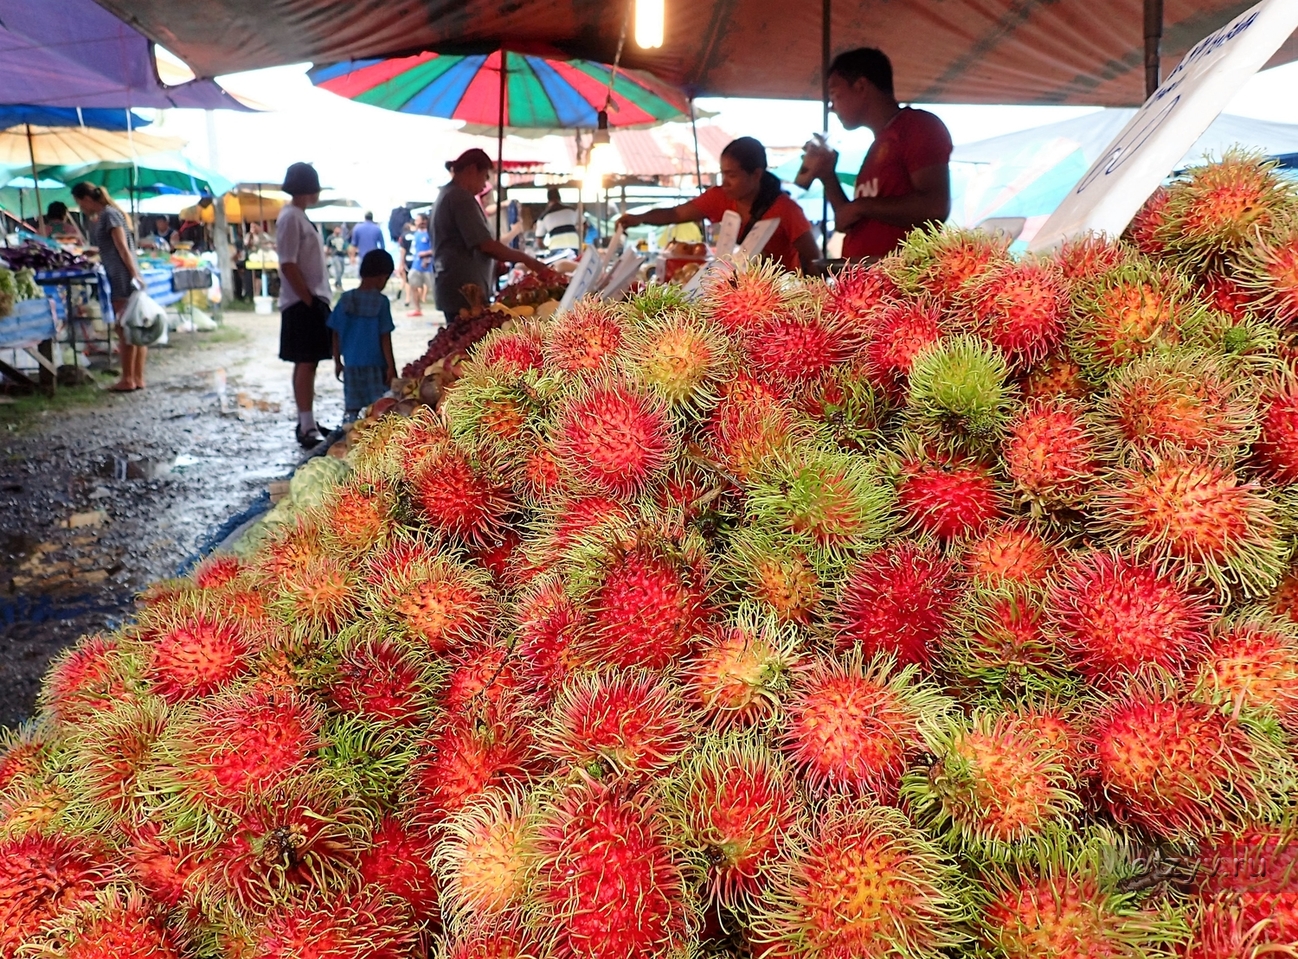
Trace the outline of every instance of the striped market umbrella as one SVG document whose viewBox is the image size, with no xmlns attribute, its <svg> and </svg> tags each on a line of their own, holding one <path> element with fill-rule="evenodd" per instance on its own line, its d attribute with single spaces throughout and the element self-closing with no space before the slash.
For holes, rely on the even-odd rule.
<svg viewBox="0 0 1298 959">
<path fill-rule="evenodd" d="M 487 54 L 455 55 L 429 52 L 407 57 L 353 61 L 314 69 L 308 74 L 315 85 L 351 100 L 400 112 L 465 121 L 468 133 L 531 134 L 598 128 L 600 110 L 606 110 L 610 128 L 641 127 L 690 118 L 690 101 L 682 92 L 641 71 L 621 69 L 592 61 L 543 57 L 512 52 L 504 53 L 506 81 L 503 92 L 500 83 L 502 51 Z"/>
</svg>

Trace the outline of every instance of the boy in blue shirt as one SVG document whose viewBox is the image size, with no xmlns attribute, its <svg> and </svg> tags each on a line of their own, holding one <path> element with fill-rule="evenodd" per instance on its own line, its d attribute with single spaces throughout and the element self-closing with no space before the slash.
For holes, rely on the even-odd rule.
<svg viewBox="0 0 1298 959">
<path fill-rule="evenodd" d="M 373 250 L 365 255 L 360 266 L 360 287 L 343 294 L 328 319 L 327 326 L 332 332 L 332 345 L 336 375 L 344 384 L 345 421 L 356 420 L 361 410 L 383 396 L 396 374 L 390 335 L 394 329 L 389 300 L 383 291 L 394 269 L 393 257 L 384 250 Z"/>
</svg>

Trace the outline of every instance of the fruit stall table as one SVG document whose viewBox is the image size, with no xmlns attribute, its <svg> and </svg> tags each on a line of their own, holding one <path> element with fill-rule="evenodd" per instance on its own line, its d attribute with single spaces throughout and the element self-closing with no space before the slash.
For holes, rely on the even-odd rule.
<svg viewBox="0 0 1298 959">
<path fill-rule="evenodd" d="M 88 268 L 84 267 L 35 271 L 34 280 L 52 299 L 60 323 L 66 328 L 69 346 L 76 352 L 77 348 L 75 324 L 78 318 L 78 296 L 86 303 L 92 296 L 97 298 L 105 326 L 108 330 L 106 352 L 111 352 L 111 329 L 115 316 L 112 308 L 109 284 L 106 274 L 100 265 Z M 88 343 L 94 338 L 89 335 L 89 320 L 83 320 L 86 324 L 83 334 L 83 341 Z"/>
<path fill-rule="evenodd" d="M 52 390 L 57 379 L 57 365 L 53 359 L 53 343 L 57 341 L 60 325 L 52 297 L 17 301 L 9 315 L 0 316 L 0 349 L 23 350 L 42 368 L 41 380 Z M 27 376 L 8 364 L 0 361 L 0 373 L 18 382 L 35 386 Z"/>
</svg>

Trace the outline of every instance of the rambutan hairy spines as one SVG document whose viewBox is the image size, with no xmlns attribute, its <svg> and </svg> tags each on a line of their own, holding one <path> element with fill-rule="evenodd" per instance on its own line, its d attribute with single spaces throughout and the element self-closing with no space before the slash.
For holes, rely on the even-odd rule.
<svg viewBox="0 0 1298 959">
<path fill-rule="evenodd" d="M 852 325 L 843 322 L 834 314 L 825 312 L 810 305 L 763 317 L 745 327 L 737 336 L 744 353 L 744 365 L 760 378 L 782 388 L 812 381 L 825 374 L 830 368 L 851 358 L 861 343 L 861 333 Z"/>
<path fill-rule="evenodd" d="M 1298 220 L 1272 232 L 1269 236 L 1257 238 L 1244 252 L 1239 261 L 1240 283 L 1252 293 L 1257 308 L 1267 312 L 1286 327 L 1291 327 L 1298 318 Z"/>
<path fill-rule="evenodd" d="M 908 389 L 909 376 L 914 360 L 921 352 L 939 343 L 944 333 L 943 311 L 936 301 L 922 297 L 898 301 L 882 306 L 871 322 L 868 341 L 863 349 L 862 362 L 865 374 L 871 384 L 895 402 L 904 401 Z"/>
<path fill-rule="evenodd" d="M 250 939 L 251 954 L 263 959 L 304 959 L 308 956 L 331 957 L 366 957 L 370 959 L 404 959 L 416 951 L 419 937 L 417 928 L 405 903 L 372 887 L 355 892 L 333 891 L 277 905 L 256 927 Z"/>
<path fill-rule="evenodd" d="M 84 827 L 101 828 L 108 822 L 125 815 L 140 815 L 147 804 L 148 785 L 142 780 L 161 759 L 160 745 L 172 720 L 172 713 L 165 702 L 155 697 L 144 697 L 138 701 L 121 703 L 96 715 L 77 731 L 71 741 L 71 766 L 67 778 L 71 800 L 62 820 Z"/>
<path fill-rule="evenodd" d="M 423 517 L 436 532 L 470 545 L 480 545 L 498 540 L 507 517 L 516 507 L 508 487 L 488 462 L 453 444 L 447 443 L 425 453 L 418 469 L 411 478 L 412 493 Z"/>
<path fill-rule="evenodd" d="M 965 683 L 1013 696 L 1058 690 L 1066 685 L 1067 661 L 1047 629 L 1042 597 L 1037 589 L 1014 583 L 1004 583 L 998 587 L 979 587 L 968 592 L 953 617 L 954 625 L 943 644 L 943 659 L 951 673 Z"/>
<path fill-rule="evenodd" d="M 1053 576 L 1047 599 L 1048 622 L 1075 668 L 1091 681 L 1110 685 L 1151 666 L 1178 672 L 1201 660 L 1206 652 L 1209 623 L 1214 609 L 1203 595 L 1189 590 L 1175 578 L 1152 567 L 1116 553 L 1095 551 L 1077 557 Z"/>
<path fill-rule="evenodd" d="M 860 649 L 867 658 L 883 652 L 896 657 L 899 663 L 931 666 L 939 653 L 942 636 L 950 626 L 950 613 L 959 593 L 952 563 L 931 547 L 915 541 L 899 540 L 858 560 L 847 572 L 837 612 L 836 646 L 841 649 Z"/>
<path fill-rule="evenodd" d="M 21 836 L 0 836 L 0 918 L 0 959 L 15 959 L 22 944 L 66 910 L 91 901 L 113 877 L 113 871 L 101 851 L 85 840 L 55 833 L 47 835 L 34 831 Z"/>
<path fill-rule="evenodd" d="M 443 888 L 443 907 L 449 922 L 458 927 L 478 919 L 505 914 L 521 906 L 529 885 L 534 856 L 535 812 L 527 798 L 517 789 L 494 789 L 486 791 L 448 818 L 440 830 L 441 836 L 433 862 Z"/>
<path fill-rule="evenodd" d="M 473 357 L 475 362 L 485 367 L 508 373 L 520 373 L 542 369 L 544 333 L 542 326 L 536 322 L 524 320 L 514 324 L 508 329 L 495 329 L 488 333 L 475 347 Z"/>
<path fill-rule="evenodd" d="M 151 624 L 142 639 L 141 655 L 146 656 L 144 676 L 149 682 L 150 690 L 170 703 L 207 697 L 250 672 L 262 638 L 236 618 L 223 618 L 214 610 L 174 615 Z"/>
<path fill-rule="evenodd" d="M 539 929 L 527 923 L 520 913 L 508 913 L 476 919 L 466 922 L 448 932 L 442 951 L 437 953 L 437 959 L 552 959 L 553 951 L 550 930 Z"/>
<path fill-rule="evenodd" d="M 29 945 L 36 946 L 28 955 L 57 955 L 71 959 L 179 959 L 186 954 L 187 939 L 168 926 L 162 912 L 153 901 L 139 889 L 123 885 L 114 885 L 102 890 L 94 899 L 78 904 L 54 918 Z"/>
<path fill-rule="evenodd" d="M 402 626 L 413 645 L 427 647 L 430 652 L 439 654 L 492 634 L 498 611 L 497 598 L 489 577 L 484 571 L 461 561 L 452 553 L 433 554 L 420 551 L 395 550 L 372 561 L 367 577 L 372 585 L 366 596 L 366 607 L 371 614 Z"/>
<path fill-rule="evenodd" d="M 736 617 L 700 641 L 693 655 L 683 665 L 680 678 L 687 699 L 714 727 L 722 729 L 738 726 L 751 727 L 772 718 L 788 688 L 790 672 L 800 660 L 799 641 L 796 629 L 768 613 L 762 614 L 749 607 L 741 607 Z"/>
<path fill-rule="evenodd" d="M 376 886 L 406 903 L 417 920 L 424 922 L 437 918 L 439 914 L 438 886 L 432 865 L 435 844 L 424 830 L 406 825 L 398 815 L 386 815 L 378 824 L 368 838 L 366 845 L 357 858 L 357 873 L 362 884 Z"/>
<path fill-rule="evenodd" d="M 1096 508 L 1113 540 L 1141 558 L 1210 582 L 1223 596 L 1258 597 L 1271 593 L 1285 570 L 1289 552 L 1280 535 L 1278 507 L 1258 482 L 1247 480 L 1229 468 L 1207 457 L 1178 456 L 1156 460 L 1146 467 L 1119 467 L 1096 497 Z"/>
<path fill-rule="evenodd" d="M 1255 457 L 1261 466 L 1272 479 L 1287 486 L 1298 481 L 1298 378 L 1286 377 L 1280 383 L 1272 385 L 1263 396 L 1260 406 L 1260 434 L 1254 448 Z"/>
<path fill-rule="evenodd" d="M 1071 828 L 1082 810 L 1069 765 L 1069 749 L 1040 736 L 1033 722 L 1014 711 L 980 710 L 968 717 L 949 717 L 942 727 L 932 766 L 908 773 L 901 789 L 902 804 L 933 833 L 943 835 L 951 847 L 995 856 L 1008 855 L 1052 830 Z"/>
<path fill-rule="evenodd" d="M 950 704 L 936 689 L 921 681 L 912 666 L 897 670 L 885 656 L 865 666 L 859 656 L 848 656 L 846 663 L 822 657 L 807 661 L 798 668 L 784 714 L 780 746 L 812 789 L 818 792 L 870 796 L 888 804 L 895 801 L 903 772 L 912 762 L 929 751 L 933 730 Z"/>
<path fill-rule="evenodd" d="M 119 702 L 135 698 L 140 683 L 141 663 L 125 649 L 120 639 L 113 635 L 93 634 L 83 638 L 73 647 L 55 659 L 42 685 L 41 701 L 59 723 L 74 724 Z"/>
<path fill-rule="evenodd" d="M 592 491 L 624 498 L 634 497 L 649 488 L 660 476 L 675 453 L 678 439 L 662 400 L 618 382 L 594 382 L 574 392 L 559 407 L 553 429 L 555 453 L 561 466 L 580 486 Z"/>
<path fill-rule="evenodd" d="M 1161 236 L 1161 227 L 1164 221 L 1169 192 L 1165 186 L 1159 186 L 1148 198 L 1132 219 L 1123 234 L 1123 238 L 1131 242 L 1137 251 L 1148 256 L 1156 256 L 1164 252 L 1164 245 Z"/>
<path fill-rule="evenodd" d="M 1089 279 L 1122 265 L 1131 259 L 1132 251 L 1128 245 L 1114 240 L 1103 234 L 1088 233 L 1077 239 L 1065 241 L 1052 255 L 1053 264 L 1065 280 L 1070 282 Z"/>
<path fill-rule="evenodd" d="M 794 851 L 774 869 L 765 895 L 754 906 L 753 935 L 758 943 L 769 943 L 772 954 L 800 959 L 882 959 L 899 956 L 936 957 L 966 945 L 959 927 L 964 911 L 958 899 L 956 872 L 934 845 L 897 810 L 869 803 L 838 803 L 829 804 L 799 838 Z"/>
<path fill-rule="evenodd" d="M 960 229 L 935 229 L 920 227 L 911 231 L 895 254 L 897 267 L 890 272 L 904 288 L 911 292 L 924 292 L 934 297 L 945 308 L 952 306 L 968 281 L 1000 264 L 1008 262 L 1008 237 L 988 232 Z"/>
<path fill-rule="evenodd" d="M 568 310 L 556 315 L 545 331 L 544 353 L 546 366 L 561 373 L 585 375 L 597 370 L 610 368 L 617 360 L 625 340 L 624 322 L 612 305 L 592 298 L 584 298 L 576 303 Z"/>
<path fill-rule="evenodd" d="M 825 308 L 858 326 L 868 325 L 874 314 L 890 301 L 899 297 L 901 292 L 892 277 L 877 265 L 868 266 L 850 265 L 830 278 L 825 297 Z"/>
<path fill-rule="evenodd" d="M 794 305 L 802 296 L 793 278 L 769 264 L 753 267 L 731 268 L 714 271 L 704 289 L 703 312 L 727 332 L 733 334 L 747 329 L 767 317 L 782 313 Z"/>
<path fill-rule="evenodd" d="M 1033 527 L 1021 521 L 1010 521 L 995 527 L 980 539 L 970 544 L 964 556 L 963 574 L 972 581 L 996 588 L 1004 585 L 1015 584 L 1029 587 L 1042 585 L 1058 558 L 1058 549 Z"/>
<path fill-rule="evenodd" d="M 695 723 L 678 692 L 662 678 L 644 670 L 590 672 L 573 677 L 555 697 L 537 733 L 538 750 L 562 769 L 580 769 L 597 778 L 620 775 L 638 779 L 670 765 L 683 752 L 694 733 Z"/>
<path fill-rule="evenodd" d="M 718 401 L 721 384 L 734 368 L 733 346 L 717 324 L 705 317 L 684 311 L 672 311 L 644 321 L 628 331 L 626 352 L 628 369 L 639 384 L 664 400 L 675 410 L 693 414 L 711 409 Z"/>
<path fill-rule="evenodd" d="M 325 546 L 343 556 L 358 556 L 382 545 L 397 520 L 397 503 L 396 492 L 391 483 L 379 474 L 354 475 L 327 493 L 319 509 L 321 513 L 320 528 L 322 541 Z"/>
<path fill-rule="evenodd" d="M 529 725 L 532 715 L 513 707 L 486 703 L 481 708 L 465 715 L 448 717 L 436 724 L 420 745 L 420 756 L 407 780 L 408 797 L 415 819 L 430 829 L 438 828 L 448 813 L 459 809 L 489 789 L 503 787 L 526 780 L 535 757 Z"/>
<path fill-rule="evenodd" d="M 1298 733 L 1298 626 L 1290 619 L 1264 612 L 1249 612 L 1228 617 L 1214 624 L 1206 656 L 1200 666 L 1195 696 L 1218 705 L 1231 715 L 1241 714 L 1273 718 L 1292 733 Z"/>
<path fill-rule="evenodd" d="M 793 770 L 755 734 L 731 734 L 703 741 L 675 770 L 665 789 L 665 814 L 693 867 L 702 877 L 710 900 L 732 906 L 760 893 L 768 869 L 785 850 L 788 838 L 801 820 L 801 799 Z"/>
<path fill-rule="evenodd" d="M 668 956 L 685 947 L 696 921 L 687 883 L 659 817 L 646 794 L 585 779 L 561 788 L 545 800 L 538 812 L 536 848 L 535 923 L 555 929 L 556 955 L 597 959 L 650 959 Z"/>
<path fill-rule="evenodd" d="M 809 625 L 819 617 L 827 589 L 821 570 L 813 559 L 815 544 L 808 536 L 782 535 L 750 526 L 732 534 L 724 561 L 718 564 L 717 573 L 739 598 L 751 601 L 783 623 Z"/>
<path fill-rule="evenodd" d="M 1242 720 L 1228 716 L 1214 706 L 1190 699 L 1166 674 L 1150 672 L 1130 682 L 1093 717 L 1088 733 L 1100 794 L 1108 811 L 1120 823 L 1132 823 L 1159 837 L 1177 840 L 1200 837 L 1258 817 L 1276 816 L 1278 800 L 1294 787 L 1291 763 L 1269 739 Z"/>
<path fill-rule="evenodd" d="M 910 421 L 919 432 L 932 438 L 957 443 L 987 444 L 999 439 L 1009 414 L 1015 388 L 1008 381 L 1009 368 L 1004 355 L 996 348 L 977 337 L 961 334 L 946 338 L 916 355 L 911 366 L 906 403 Z"/>
<path fill-rule="evenodd" d="M 1067 283 L 1050 262 L 1026 259 L 999 262 L 973 277 L 961 287 L 957 299 L 970 317 L 974 330 L 1002 351 L 1013 367 L 1025 370 L 1058 346 L 1062 340 L 1069 309 Z"/>
<path fill-rule="evenodd" d="M 340 653 L 325 690 L 326 697 L 339 712 L 361 716 L 370 721 L 402 727 L 425 726 L 436 708 L 435 694 L 445 672 L 440 663 L 431 662 L 413 646 L 377 632 L 359 631 L 354 635 L 339 638 Z"/>
<path fill-rule="evenodd" d="M 1098 436 L 1083 405 L 1077 401 L 1061 397 L 1052 397 L 1028 402 L 1008 426 L 1002 450 L 1006 470 L 1017 492 L 1039 512 L 1078 507 L 1084 504 L 1100 470 Z"/>
<path fill-rule="evenodd" d="M 1296 837 L 1292 820 L 1278 825 L 1260 824 L 1215 836 L 1201 845 L 1192 910 L 1193 940 L 1186 954 L 1189 959 L 1228 959 L 1284 954 L 1298 944 L 1298 883 L 1295 876 Z"/>
<path fill-rule="evenodd" d="M 1002 516 L 1003 504 L 998 484 L 990 468 L 974 458 L 925 455 L 918 451 L 903 453 L 898 491 L 898 507 L 907 525 L 921 536 L 930 536 L 943 543 L 982 534 Z"/>
<path fill-rule="evenodd" d="M 193 574 L 194 583 L 201 589 L 217 589 L 233 582 L 245 572 L 243 564 L 237 556 L 221 553 L 213 553 L 196 567 Z"/>
</svg>

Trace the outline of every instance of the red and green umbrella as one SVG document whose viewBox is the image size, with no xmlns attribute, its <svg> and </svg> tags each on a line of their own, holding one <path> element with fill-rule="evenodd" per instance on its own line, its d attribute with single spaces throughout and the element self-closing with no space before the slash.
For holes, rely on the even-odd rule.
<svg viewBox="0 0 1298 959">
<path fill-rule="evenodd" d="M 457 55 L 430 52 L 404 57 L 353 61 L 314 69 L 308 74 L 315 85 L 352 100 L 401 112 L 466 121 L 466 132 L 534 132 L 597 128 L 599 111 L 606 110 L 611 128 L 641 127 L 690 118 L 690 101 L 683 93 L 642 71 L 620 69 L 587 60 L 554 58 L 510 52 L 504 53 L 506 80 L 502 107 L 500 78 L 502 51 L 485 54 Z"/>
</svg>

